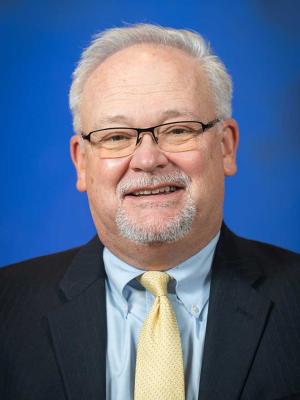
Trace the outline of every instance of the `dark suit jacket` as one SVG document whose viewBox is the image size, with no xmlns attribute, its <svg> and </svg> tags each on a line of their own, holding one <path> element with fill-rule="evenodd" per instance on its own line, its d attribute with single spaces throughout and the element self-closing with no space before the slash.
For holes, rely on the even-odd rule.
<svg viewBox="0 0 300 400">
<path fill-rule="evenodd" d="M 87 245 L 61 253 L 26 261 L 0 270 L 0 400 L 105 400 L 106 318 L 105 295 L 105 274 L 102 258 L 102 244 L 95 238 Z M 199 400 L 259 400 L 300 399 L 300 256 L 272 246 L 239 238 L 223 226 L 212 268 L 212 281 L 199 396 Z"/>
</svg>

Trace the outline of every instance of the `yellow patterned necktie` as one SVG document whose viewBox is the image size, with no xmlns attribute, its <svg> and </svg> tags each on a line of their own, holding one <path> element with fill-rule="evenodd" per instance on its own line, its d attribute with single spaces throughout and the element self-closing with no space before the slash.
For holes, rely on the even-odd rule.
<svg viewBox="0 0 300 400">
<path fill-rule="evenodd" d="M 168 274 L 158 271 L 147 271 L 139 279 L 140 283 L 150 292 L 156 297 L 148 316 L 145 321 L 140 334 L 137 349 L 136 369 L 135 378 L 135 400 L 184 400 L 185 396 L 184 383 L 184 374 L 183 359 L 180 335 L 174 311 L 167 297 L 167 288 L 170 277 Z"/>
</svg>

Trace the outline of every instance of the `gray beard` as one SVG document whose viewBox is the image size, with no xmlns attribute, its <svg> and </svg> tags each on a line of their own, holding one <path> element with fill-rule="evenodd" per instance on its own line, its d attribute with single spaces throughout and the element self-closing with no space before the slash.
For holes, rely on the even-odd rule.
<svg viewBox="0 0 300 400">
<path fill-rule="evenodd" d="M 160 176 L 144 176 L 133 182 L 119 183 L 117 190 L 120 195 L 132 187 L 142 187 L 164 183 L 184 184 L 186 191 L 188 197 L 183 207 L 178 214 L 165 223 L 158 220 L 150 224 L 146 222 L 138 225 L 132 216 L 130 218 L 120 204 L 116 216 L 116 225 L 121 235 L 125 238 L 140 244 L 151 244 L 175 242 L 185 236 L 190 230 L 197 212 L 196 206 L 190 195 L 190 191 L 188 189 L 190 185 L 190 179 L 184 174 L 180 172 L 176 172 L 171 174 Z M 162 208 L 166 208 L 169 206 L 168 202 L 161 205 Z M 147 207 L 151 207 L 151 203 L 147 203 Z"/>
</svg>

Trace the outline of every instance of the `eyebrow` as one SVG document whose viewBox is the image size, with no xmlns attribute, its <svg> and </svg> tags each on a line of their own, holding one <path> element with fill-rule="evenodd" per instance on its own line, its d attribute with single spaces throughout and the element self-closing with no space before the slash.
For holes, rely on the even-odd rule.
<svg viewBox="0 0 300 400">
<path fill-rule="evenodd" d="M 94 125 L 94 129 L 98 129 L 100 128 L 98 127 L 105 126 L 105 124 L 117 124 L 121 127 L 120 123 L 121 124 L 123 124 L 127 126 L 129 124 L 129 120 L 127 116 L 125 115 L 120 114 L 116 114 L 116 115 L 107 116 L 102 118 Z M 157 124 L 162 123 L 167 119 L 170 118 L 184 117 L 188 117 L 193 119 L 198 118 L 193 112 L 186 110 L 181 110 L 171 109 L 165 111 L 161 114 Z"/>
</svg>

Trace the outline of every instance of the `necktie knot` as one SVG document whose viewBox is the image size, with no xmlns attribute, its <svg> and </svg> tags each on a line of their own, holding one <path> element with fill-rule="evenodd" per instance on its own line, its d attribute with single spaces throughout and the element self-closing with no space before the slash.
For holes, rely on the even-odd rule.
<svg viewBox="0 0 300 400">
<path fill-rule="evenodd" d="M 155 296 L 167 296 L 168 291 L 167 290 L 168 283 L 171 279 L 169 275 L 166 273 L 159 271 L 146 271 L 139 279 L 139 280 L 143 287 Z"/>
</svg>

